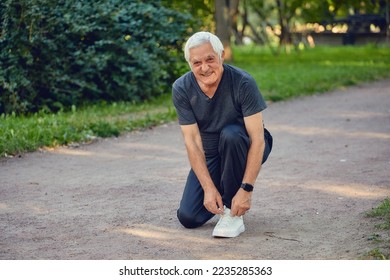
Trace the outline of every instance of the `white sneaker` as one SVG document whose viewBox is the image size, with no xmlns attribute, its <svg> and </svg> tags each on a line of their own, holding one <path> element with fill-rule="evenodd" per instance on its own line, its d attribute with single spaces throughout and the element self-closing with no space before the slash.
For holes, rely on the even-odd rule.
<svg viewBox="0 0 390 280">
<path fill-rule="evenodd" d="M 243 217 L 241 216 L 236 216 L 232 217 L 230 214 L 230 209 L 225 207 L 224 212 L 225 213 L 221 215 L 219 220 L 213 231 L 212 236 L 217 237 L 236 237 L 246 230 L 243 221 Z"/>
</svg>

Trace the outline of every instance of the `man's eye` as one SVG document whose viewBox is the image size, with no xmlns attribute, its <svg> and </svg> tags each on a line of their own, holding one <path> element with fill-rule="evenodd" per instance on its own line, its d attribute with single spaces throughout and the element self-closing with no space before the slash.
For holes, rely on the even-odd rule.
<svg viewBox="0 0 390 280">
<path fill-rule="evenodd" d="M 208 62 L 210 63 L 214 61 L 214 59 L 212 58 L 208 58 L 207 61 Z"/>
<path fill-rule="evenodd" d="M 200 65 L 200 62 L 194 62 L 193 65 L 196 66 Z"/>
</svg>

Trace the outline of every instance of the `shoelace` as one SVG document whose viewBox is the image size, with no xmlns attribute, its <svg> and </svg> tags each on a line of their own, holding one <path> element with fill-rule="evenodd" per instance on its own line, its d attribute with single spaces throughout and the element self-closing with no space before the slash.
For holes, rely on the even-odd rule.
<svg viewBox="0 0 390 280">
<path fill-rule="evenodd" d="M 231 222 L 233 221 L 233 217 L 229 214 L 225 214 L 221 216 L 221 218 L 218 223 L 219 225 L 219 227 L 226 227 L 230 226 Z"/>
</svg>

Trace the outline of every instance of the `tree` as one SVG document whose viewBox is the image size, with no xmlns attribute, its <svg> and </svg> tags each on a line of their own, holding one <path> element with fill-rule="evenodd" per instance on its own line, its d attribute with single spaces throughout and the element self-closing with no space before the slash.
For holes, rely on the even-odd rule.
<svg viewBox="0 0 390 280">
<path fill-rule="evenodd" d="M 236 42 L 241 42 L 244 36 L 251 38 L 255 43 L 268 45 L 274 53 L 278 53 L 283 48 L 287 49 L 294 44 L 293 32 L 297 26 L 307 23 L 321 23 L 326 21 L 330 21 L 353 14 L 382 13 L 388 12 L 388 1 L 382 0 L 329 0 L 325 1 L 311 0 L 240 0 L 239 17 L 240 25 L 233 25 L 233 33 L 236 37 Z"/>
<path fill-rule="evenodd" d="M 103 101 L 140 101 L 170 91 L 170 86 L 180 73 L 177 61 L 191 21 L 190 15 L 172 10 L 162 6 L 159 0 L 145 2 L 129 0 L 98 0 L 94 1 L 62 0 L 57 1 L 43 0 L 8 0 L 0 3 L 0 82 L 0 113 L 21 113 L 32 112 L 44 109 L 54 111 L 68 108 L 73 105 Z"/>
<path fill-rule="evenodd" d="M 172 8 L 179 11 L 189 11 L 198 21 L 196 26 L 198 30 L 193 29 L 191 33 L 201 30 L 213 32 L 220 38 L 224 46 L 225 52 L 225 59 L 229 61 L 233 60 L 231 46 L 232 31 L 237 31 L 238 18 L 239 12 L 238 13 L 239 0 L 196 0 L 192 1 L 170 0 L 164 0 L 163 2 L 165 6 Z M 236 36 L 234 37 L 238 38 L 240 37 Z"/>
<path fill-rule="evenodd" d="M 224 46 L 225 54 L 225 58 L 228 62 L 233 60 L 233 55 L 231 47 L 231 42 L 232 30 L 236 30 L 235 26 L 237 26 L 237 19 L 239 0 L 215 0 L 215 14 L 216 30 L 216 34 L 221 40 Z"/>
</svg>

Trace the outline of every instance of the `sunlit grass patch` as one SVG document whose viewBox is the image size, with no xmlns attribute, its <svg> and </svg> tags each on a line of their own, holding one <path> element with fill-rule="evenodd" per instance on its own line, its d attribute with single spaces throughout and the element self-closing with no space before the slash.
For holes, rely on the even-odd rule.
<svg viewBox="0 0 390 280">
<path fill-rule="evenodd" d="M 254 76 L 259 86 L 262 93 L 268 100 L 275 101 L 283 100 L 303 95 L 315 94 L 336 89 L 341 87 L 355 85 L 363 82 L 367 82 L 383 78 L 390 77 L 390 48 L 370 46 L 348 47 L 319 47 L 302 51 L 293 52 L 289 54 L 283 53 L 277 56 L 271 55 L 267 49 L 260 47 L 246 46 L 236 48 L 234 54 L 234 64 L 244 69 Z"/>
<path fill-rule="evenodd" d="M 94 105 L 79 109 L 75 108 L 69 112 L 60 112 L 55 114 L 37 113 L 26 116 L 4 115 L 0 117 L 0 156 L 10 156 L 25 152 L 30 152 L 42 147 L 52 147 L 60 145 L 66 145 L 76 142 L 88 142 L 98 137 L 117 137 L 122 133 L 158 125 L 176 118 L 176 114 L 170 101 L 170 95 L 165 95 L 158 99 L 140 104 L 124 103 L 104 104 Z"/>
</svg>

